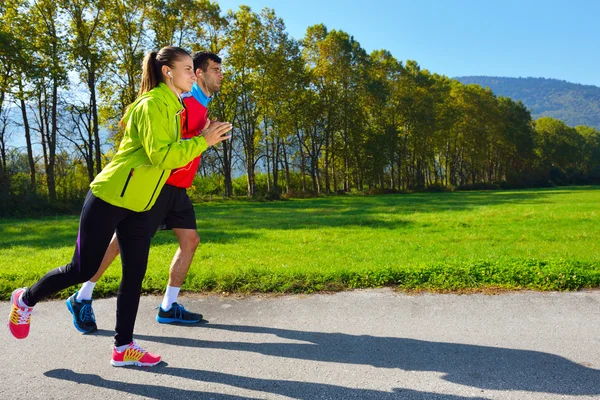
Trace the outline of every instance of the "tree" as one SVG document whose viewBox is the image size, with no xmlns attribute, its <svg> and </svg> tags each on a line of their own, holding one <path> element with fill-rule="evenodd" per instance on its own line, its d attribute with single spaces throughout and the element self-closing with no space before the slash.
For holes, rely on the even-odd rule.
<svg viewBox="0 0 600 400">
<path fill-rule="evenodd" d="M 102 45 L 105 41 L 104 30 L 106 28 L 105 1 L 79 0 L 62 0 L 61 3 L 69 15 L 70 41 L 70 47 L 69 58 L 74 69 L 79 72 L 80 80 L 86 83 L 89 94 L 89 105 L 82 107 L 75 106 L 71 107 L 71 111 L 81 110 L 88 115 L 80 115 L 81 120 L 90 120 L 90 123 L 86 124 L 87 135 L 81 138 L 88 142 L 84 146 L 91 152 L 85 156 L 90 183 L 94 176 L 93 170 L 97 174 L 102 170 L 101 155 L 101 146 L 99 132 L 99 124 L 97 100 L 97 94 L 98 76 L 102 74 L 107 65 L 107 49 Z"/>
<path fill-rule="evenodd" d="M 27 110 L 26 101 L 30 96 L 30 92 L 25 87 L 24 79 L 32 79 L 40 73 L 34 62 L 35 45 L 31 39 L 33 35 L 32 30 L 31 15 L 25 12 L 26 6 L 23 1 L 14 1 L 5 4 L 1 17 L 0 38 L 2 42 L 0 57 L 1 68 L 0 77 L 0 109 L 4 109 L 7 99 L 12 99 L 20 109 L 23 123 L 29 169 L 29 184 L 32 191 L 36 189 L 36 171 L 32 143 L 32 139 Z"/>
<path fill-rule="evenodd" d="M 222 30 L 226 24 L 226 20 L 220 14 L 221 10 L 217 2 L 207 0 L 150 0 L 148 14 L 148 25 L 149 35 L 155 49 L 159 49 L 165 46 L 176 46 L 191 50 L 205 49 L 212 52 L 217 53 L 222 49 Z"/>
<path fill-rule="evenodd" d="M 8 124 L 9 126 L 10 109 L 6 108 L 0 110 L 0 195 L 0 199 L 6 200 L 6 195 L 9 183 L 9 176 L 7 166 L 8 157 L 7 152 L 7 147 L 10 134 L 7 130 Z"/>
<path fill-rule="evenodd" d="M 63 19 L 60 14 L 59 4 L 51 0 L 39 0 L 33 4 L 30 10 L 33 35 L 30 39 L 36 48 L 41 74 L 37 76 L 35 84 L 37 88 L 35 94 L 37 105 L 37 111 L 38 131 L 41 137 L 48 192 L 51 203 L 56 201 L 55 169 L 58 128 L 58 106 L 59 88 L 65 85 L 67 81 L 65 61 L 64 27 L 60 23 Z"/>
<path fill-rule="evenodd" d="M 257 150 L 260 142 L 259 117 L 259 111 L 256 96 L 256 89 L 258 85 L 256 72 L 258 55 L 256 46 L 263 28 L 257 15 L 248 6 L 241 6 L 238 12 L 229 14 L 230 22 L 226 37 L 226 51 L 228 55 L 228 67 L 231 71 L 228 75 L 227 83 L 228 87 L 227 94 L 236 100 L 236 109 L 232 122 L 234 126 L 238 127 L 239 136 L 242 143 L 248 187 L 247 192 L 248 196 L 253 197 L 256 189 L 255 178 L 255 169 L 260 157 Z"/>
<path fill-rule="evenodd" d="M 296 117 L 293 108 L 297 106 L 292 103 L 293 91 L 298 89 L 301 58 L 298 45 L 285 31 L 285 26 L 282 20 L 276 16 L 273 10 L 265 8 L 259 16 L 263 28 L 257 48 L 257 66 L 256 71 L 258 83 L 256 93 L 257 103 L 261 121 L 265 152 L 264 156 L 267 173 L 267 186 L 272 198 L 278 198 L 281 192 L 279 182 L 280 165 L 284 164 L 286 182 L 289 182 L 289 166 L 286 145 L 294 134 L 294 125 L 291 119 Z M 271 187 L 271 171 L 273 180 Z"/>
<path fill-rule="evenodd" d="M 576 129 L 569 127 L 561 121 L 548 117 L 542 117 L 535 122 L 537 152 L 539 156 L 542 168 L 548 172 L 549 179 L 556 183 L 569 183 L 578 170 L 582 170 L 584 167 L 582 150 L 585 146 L 585 141 L 584 137 L 580 135 Z"/>
<path fill-rule="evenodd" d="M 586 126 L 577 126 L 575 128 L 579 135 L 581 135 L 585 141 L 583 151 L 584 172 L 587 178 L 596 183 L 600 182 L 600 132 L 594 128 Z"/>
<path fill-rule="evenodd" d="M 535 159 L 534 146 L 534 130 L 530 112 L 521 101 L 516 102 L 509 98 L 503 97 L 498 98 L 501 115 L 503 147 L 501 156 L 504 173 L 505 179 L 511 183 L 516 184 L 520 184 L 524 183 L 525 177 L 533 167 Z"/>
<path fill-rule="evenodd" d="M 368 123 L 364 140 L 365 151 L 363 164 L 355 171 L 355 186 L 360 188 L 363 176 L 372 181 L 379 182 L 382 189 L 387 169 L 389 172 L 390 188 L 395 191 L 400 183 L 396 176 L 396 169 L 399 129 L 397 96 L 395 95 L 402 70 L 402 64 L 395 59 L 390 53 L 384 50 L 378 50 L 370 53 L 370 66 L 366 84 L 366 100 L 363 105 L 368 113 Z M 360 149 L 354 149 L 355 153 Z"/>
<path fill-rule="evenodd" d="M 137 94 L 142 61 L 147 48 L 147 35 L 146 26 L 149 10 L 146 0 L 131 0 L 127 1 L 115 0 L 106 0 L 105 7 L 107 47 L 109 51 L 106 60 L 107 66 L 105 75 L 101 78 L 99 86 L 100 93 L 104 103 L 100 110 L 100 119 L 113 135 L 112 139 L 117 147 L 123 134 L 117 123 L 122 117 L 126 109 L 135 99 Z"/>
</svg>

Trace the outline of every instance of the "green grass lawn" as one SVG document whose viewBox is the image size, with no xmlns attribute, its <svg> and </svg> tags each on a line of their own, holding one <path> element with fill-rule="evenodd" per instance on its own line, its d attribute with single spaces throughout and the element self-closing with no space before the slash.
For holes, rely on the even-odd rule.
<svg viewBox="0 0 600 400">
<path fill-rule="evenodd" d="M 551 290 L 569 290 L 600 286 L 600 187 L 569 187 L 565 188 L 509 191 L 433 193 L 369 196 L 342 196 L 263 203 L 225 201 L 200 204 L 196 206 L 199 233 L 202 241 L 183 289 L 193 291 L 260 292 L 307 292 L 390 285 L 411 289 L 444 290 L 493 288 Z M 37 220 L 0 220 L 0 298 L 7 299 L 14 288 L 31 284 L 50 269 L 67 263 L 72 256 L 77 231 L 78 217 L 62 216 Z M 163 231 L 154 237 L 144 288 L 146 292 L 162 291 L 166 285 L 170 261 L 178 245 L 172 232 Z M 115 294 L 120 278 L 120 264 L 117 260 L 96 287 L 96 294 Z"/>
</svg>

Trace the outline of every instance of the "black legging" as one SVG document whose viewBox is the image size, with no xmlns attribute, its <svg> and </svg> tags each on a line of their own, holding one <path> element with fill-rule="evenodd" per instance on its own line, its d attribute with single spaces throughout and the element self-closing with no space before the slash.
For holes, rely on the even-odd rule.
<svg viewBox="0 0 600 400">
<path fill-rule="evenodd" d="M 83 205 L 75 251 L 71 263 L 50 271 L 24 293 L 23 300 L 27 305 L 33 306 L 39 301 L 61 290 L 86 281 L 93 277 L 98 270 L 106 250 L 116 230 L 122 262 L 122 279 L 117 298 L 117 306 L 115 346 L 127 345 L 133 340 L 133 333 L 141 292 L 142 281 L 146 271 L 151 235 L 148 224 L 148 212 L 136 212 L 123 208 L 114 206 L 96 197 L 89 191 Z"/>
</svg>

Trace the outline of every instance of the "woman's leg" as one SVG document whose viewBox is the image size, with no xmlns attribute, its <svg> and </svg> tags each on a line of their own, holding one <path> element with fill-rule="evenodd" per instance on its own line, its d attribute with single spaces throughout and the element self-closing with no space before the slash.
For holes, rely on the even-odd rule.
<svg viewBox="0 0 600 400">
<path fill-rule="evenodd" d="M 119 222 L 133 212 L 122 208 L 113 206 L 94 196 L 90 191 L 87 196 L 81 213 L 79 229 L 74 255 L 70 263 L 49 272 L 23 294 L 23 302 L 30 307 L 48 296 L 73 285 L 87 281 L 95 274 L 99 267 L 107 247 Z"/>
<path fill-rule="evenodd" d="M 120 223 L 117 229 L 117 235 L 121 252 L 122 268 L 122 279 L 117 298 L 117 308 L 115 344 L 116 347 L 127 345 L 133 341 L 133 332 L 140 299 L 142 283 L 146 270 L 151 237 L 148 220 L 148 212 L 132 214 Z"/>
</svg>

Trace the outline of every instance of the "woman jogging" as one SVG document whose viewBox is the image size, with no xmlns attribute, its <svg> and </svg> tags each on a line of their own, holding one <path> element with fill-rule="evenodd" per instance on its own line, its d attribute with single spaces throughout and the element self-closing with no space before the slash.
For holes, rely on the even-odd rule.
<svg viewBox="0 0 600 400">
<path fill-rule="evenodd" d="M 15 289 L 11 297 L 12 306 L 8 324 L 12 335 L 18 339 L 25 339 L 29 334 L 31 309 L 38 302 L 63 289 L 88 280 L 96 273 L 112 236 L 116 232 L 121 250 L 122 268 L 122 279 L 117 297 L 116 334 L 111 363 L 115 366 L 133 365 L 150 366 L 158 364 L 162 357 L 145 351 L 133 341 L 133 331 L 140 298 L 142 282 L 146 270 L 151 236 L 147 212 L 153 205 L 172 169 L 185 165 L 211 146 L 229 138 L 224 135 L 232 129 L 229 123 L 213 122 L 203 130 L 202 135 L 181 142 L 179 116 L 183 109 L 179 95 L 191 90 L 195 78 L 191 56 L 184 49 L 166 46 L 159 51 L 150 53 L 144 59 L 140 92 L 137 99 L 127 110 L 121 122 L 126 129 L 119 148 L 113 159 L 94 179 L 83 205 L 74 255 L 70 263 L 50 271 L 30 288 Z"/>
</svg>

